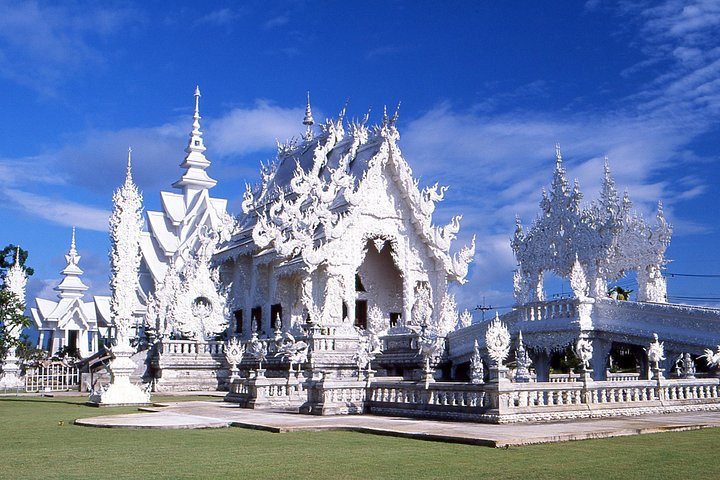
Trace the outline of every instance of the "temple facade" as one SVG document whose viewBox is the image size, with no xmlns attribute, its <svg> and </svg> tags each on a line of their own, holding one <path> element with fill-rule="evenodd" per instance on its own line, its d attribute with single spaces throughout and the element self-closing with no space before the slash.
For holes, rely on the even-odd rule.
<svg viewBox="0 0 720 480">
<path fill-rule="evenodd" d="M 385 115 L 381 126 L 367 127 L 365 121 L 345 123 L 345 112 L 321 125 L 318 134 L 312 131 L 312 114 L 308 103 L 305 122 L 309 129 L 302 139 L 280 146 L 276 161 L 262 171 L 262 183 L 246 190 L 236 230 L 231 240 L 220 245 L 214 259 L 220 265 L 223 284 L 229 286 L 228 295 L 234 323 L 233 332 L 248 340 L 255 333 L 269 333 L 277 330 L 297 332 L 306 324 L 337 327 L 351 332 L 356 327 L 380 333 L 418 331 L 423 324 L 443 335 L 454 329 L 458 318 L 455 302 L 447 287 L 450 282 L 464 283 L 474 252 L 474 243 L 451 254 L 451 245 L 459 232 L 461 216 L 455 216 L 448 225 L 435 226 L 432 217 L 436 202 L 442 201 L 447 187 L 432 186 L 420 189 L 398 147 L 397 114 L 391 118 Z"/>
</svg>

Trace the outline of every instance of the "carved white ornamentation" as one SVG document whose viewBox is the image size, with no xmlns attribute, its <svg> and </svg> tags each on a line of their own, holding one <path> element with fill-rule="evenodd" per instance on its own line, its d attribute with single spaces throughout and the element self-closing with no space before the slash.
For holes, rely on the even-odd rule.
<svg viewBox="0 0 720 480">
<path fill-rule="evenodd" d="M 522 331 L 520 331 L 518 337 L 518 345 L 516 349 L 516 359 L 515 382 L 531 382 L 531 376 L 529 368 L 531 366 L 532 362 L 527 352 L 524 343 L 523 345 Z"/>
<path fill-rule="evenodd" d="M 580 336 L 580 337 L 575 345 L 575 353 L 582 363 L 585 370 L 589 369 L 593 354 L 592 340 L 590 340 L 585 336 Z"/>
<path fill-rule="evenodd" d="M 666 284 L 661 272 L 666 262 L 664 255 L 673 230 L 664 218 L 662 204 L 658 205 L 655 228 L 651 228 L 643 218 L 632 212 L 632 205 L 627 194 L 620 201 L 606 160 L 605 171 L 600 199 L 584 209 L 581 205 L 582 196 L 577 182 L 571 188 L 566 178 L 561 155 L 558 146 L 555 171 L 549 194 L 544 191 L 540 204 L 541 214 L 526 233 L 518 219 L 512 247 L 520 267 L 514 278 L 516 300 L 519 304 L 542 300 L 542 272 L 550 271 L 563 278 L 571 278 L 574 294 L 597 298 L 606 296 L 607 282 L 621 278 L 630 270 L 637 270 L 639 286 L 638 301 L 666 302 Z"/>
<path fill-rule="evenodd" d="M 281 299 L 284 309 L 298 300 L 305 313 L 293 315 L 308 317 L 313 324 L 352 327 L 356 299 L 367 300 L 370 323 L 380 318 L 374 308 L 380 309 L 384 325 L 380 331 L 387 330 L 391 313 L 399 319 L 396 330 L 408 326 L 419 327 L 424 322 L 439 331 L 451 332 L 457 323 L 457 312 L 452 313 L 452 298 L 447 297 L 448 282 L 464 283 L 475 252 L 474 238 L 469 245 L 452 252 L 451 245 L 459 233 L 461 216 L 455 215 L 446 226 L 433 226 L 432 217 L 436 204 L 444 199 L 446 188 L 435 185 L 421 190 L 398 146 L 397 114 L 383 119 L 383 124 L 369 129 L 364 121 L 344 123 L 344 109 L 337 120 L 329 120 L 318 126 L 321 132 L 279 145 L 276 161 L 261 167 L 261 183 L 253 187 L 247 186 L 242 202 L 242 211 L 232 240 L 221 245 L 214 261 L 232 260 L 232 265 L 247 265 L 246 258 L 253 258 L 248 274 L 254 291 L 250 298 L 232 300 L 234 306 L 248 309 L 278 301 L 270 298 L 277 291 L 271 280 L 281 274 L 297 274 L 292 281 L 300 287 L 299 295 Z M 375 275 L 383 274 L 377 284 L 364 277 L 368 291 L 357 293 L 353 287 L 355 274 L 368 268 L 374 262 Z M 432 294 L 420 321 L 412 312 L 417 304 L 416 289 L 418 284 L 426 284 Z M 272 272 L 268 278 L 260 271 L 262 265 Z M 347 322 L 342 315 L 343 302 L 346 310 Z M 269 323 L 263 311 L 262 324 Z M 379 266 L 377 258 L 382 258 L 384 265 Z"/>
<path fill-rule="evenodd" d="M 716 351 L 714 352 L 710 349 L 705 349 L 705 354 L 702 356 L 706 361 L 709 367 L 716 368 L 720 368 L 720 345 L 716 345 Z"/>
<path fill-rule="evenodd" d="M 479 348 L 477 339 L 475 339 L 474 346 L 473 354 L 471 358 L 470 369 L 471 367 L 470 375 L 470 379 L 471 383 L 476 384 L 480 384 L 484 383 L 484 368 L 482 359 Z"/>
<path fill-rule="evenodd" d="M 458 320 L 457 329 L 460 329 L 468 327 L 472 324 L 472 315 L 466 308 L 460 315 Z"/>
<path fill-rule="evenodd" d="M 653 340 L 650 344 L 647 349 L 648 363 L 654 368 L 658 368 L 659 362 L 665 360 L 664 343 L 659 341 L 657 333 L 653 333 Z"/>
<path fill-rule="evenodd" d="M 19 302 L 23 305 L 25 305 L 26 288 L 27 280 L 27 276 L 24 269 L 20 264 L 19 255 L 19 246 L 16 250 L 15 260 L 12 266 L 7 271 L 4 281 L 4 285 L 7 290 L 15 294 Z M 7 329 L 7 334 L 13 338 L 18 339 L 22 331 L 22 327 L 18 325 L 13 325 Z M 17 313 L 23 313 L 21 311 Z"/>
<path fill-rule="evenodd" d="M 139 243 L 143 225 L 142 210 L 142 197 L 132 179 L 131 170 L 131 157 L 129 152 L 125 182 L 113 195 L 113 210 L 110 220 L 111 248 L 111 268 L 112 272 L 111 287 L 111 307 L 112 317 L 117 330 L 117 339 L 118 345 L 129 345 L 129 332 L 134 323 L 133 312 L 137 305 L 138 272 L 141 258 Z"/>
<path fill-rule="evenodd" d="M 510 335 L 507 328 L 500 320 L 496 312 L 496 317 L 490 322 L 486 331 L 486 347 L 489 355 L 497 367 L 502 367 L 502 364 L 509 354 L 510 348 Z"/>
</svg>

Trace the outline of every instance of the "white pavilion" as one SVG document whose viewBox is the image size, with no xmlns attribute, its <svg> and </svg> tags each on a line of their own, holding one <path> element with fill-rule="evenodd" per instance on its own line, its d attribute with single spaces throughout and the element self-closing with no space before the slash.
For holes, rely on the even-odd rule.
<svg viewBox="0 0 720 480">
<path fill-rule="evenodd" d="M 105 312 L 108 297 L 96 297 L 91 301 L 85 301 L 83 297 L 88 288 L 81 279 L 83 272 L 78 265 L 81 258 L 76 249 L 75 238 L 75 229 L 73 228 L 70 248 L 65 257 L 67 265 L 61 272 L 63 278 L 55 289 L 58 293 L 58 301 L 40 298 L 35 299 L 36 306 L 30 309 L 33 322 L 39 333 L 38 346 L 53 355 L 64 347 L 75 350 L 84 358 L 96 353 L 103 338 L 107 338 L 111 324 L 109 320 L 109 312 Z"/>
</svg>

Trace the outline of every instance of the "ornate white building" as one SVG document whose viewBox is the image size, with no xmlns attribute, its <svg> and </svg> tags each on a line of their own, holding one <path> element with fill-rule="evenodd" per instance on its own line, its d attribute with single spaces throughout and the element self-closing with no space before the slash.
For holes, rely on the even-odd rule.
<svg viewBox="0 0 720 480">
<path fill-rule="evenodd" d="M 442 335 L 454 329 L 458 319 L 454 298 L 447 288 L 450 282 L 464 283 L 475 250 L 474 243 L 451 253 L 451 246 L 459 231 L 461 216 L 455 216 L 447 226 L 432 225 L 436 201 L 442 201 L 447 187 L 431 186 L 421 190 L 398 146 L 397 113 L 390 119 L 385 113 L 381 126 L 366 127 L 367 119 L 346 123 L 344 109 L 336 120 L 327 120 L 315 135 L 310 127 L 313 123 L 309 102 L 304 122 L 309 129 L 302 139 L 281 145 L 275 162 L 262 170 L 262 183 L 246 190 L 236 232 L 230 241 L 221 245 L 214 258 L 220 265 L 223 283 L 229 287 L 228 297 L 234 314 L 234 332 L 247 339 L 257 332 L 269 333 L 276 330 L 300 332 L 303 325 L 309 324 L 352 332 L 355 326 L 381 332 L 407 333 L 419 331 L 422 324 Z M 423 298 L 428 298 L 433 308 L 424 308 Z"/>
<path fill-rule="evenodd" d="M 70 248 L 65 257 L 67 265 L 61 272 L 63 278 L 55 289 L 58 293 L 59 300 L 55 301 L 41 298 L 35 298 L 35 307 L 31 308 L 32 319 L 39 333 L 37 346 L 52 354 L 57 352 L 64 347 L 68 347 L 73 350 L 77 349 L 81 357 L 87 357 L 97 352 L 102 338 L 107 338 L 109 325 L 106 318 L 98 318 L 96 303 L 101 304 L 106 303 L 107 297 L 96 297 L 91 301 L 84 301 L 83 297 L 88 288 L 81 279 L 83 272 L 78 265 L 81 258 L 76 250 L 75 237 L 75 229 L 73 228 Z"/>
</svg>

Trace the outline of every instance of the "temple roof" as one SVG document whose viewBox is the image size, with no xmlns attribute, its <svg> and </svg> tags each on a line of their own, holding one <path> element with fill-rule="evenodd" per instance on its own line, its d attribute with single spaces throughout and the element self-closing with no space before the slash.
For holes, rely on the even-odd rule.
<svg viewBox="0 0 720 480">
<path fill-rule="evenodd" d="M 302 255 L 307 264 L 315 264 L 322 244 L 338 238 L 343 230 L 353 223 L 353 213 L 371 210 L 372 201 L 359 193 L 364 182 L 379 182 L 386 194 L 395 189 L 400 201 L 406 205 L 410 223 L 418 226 L 416 230 L 434 257 L 441 261 L 451 278 L 462 282 L 467 272 L 467 265 L 474 253 L 474 244 L 463 249 L 454 257 L 449 254 L 450 244 L 459 230 L 460 216 L 454 217 L 450 224 L 443 227 L 432 226 L 432 216 L 436 202 L 443 200 L 445 188 L 427 187 L 421 191 L 398 147 L 399 132 L 396 127 L 397 113 L 391 118 L 384 114 L 381 126 L 366 127 L 367 116 L 360 122 L 344 123 L 344 108 L 337 120 L 328 120 L 321 126 L 319 135 L 307 135 L 301 139 L 279 146 L 275 162 L 261 171 L 262 182 L 253 188 L 248 187 L 242 205 L 243 211 L 238 220 L 239 227 L 231 241 L 222 245 L 217 259 L 272 247 L 280 257 Z M 398 211 L 393 210 L 392 215 L 401 215 Z"/>
<path fill-rule="evenodd" d="M 182 269 L 190 253 L 196 249 L 200 230 L 205 226 L 214 231 L 219 229 L 227 216 L 226 212 L 227 200 L 223 199 L 211 198 L 208 189 L 215 185 L 216 181 L 210 178 L 204 170 L 210 166 L 210 162 L 204 155 L 205 147 L 200 128 L 199 101 L 200 93 L 198 88 L 195 92 L 195 106 L 192 127 L 184 161 L 179 165 L 186 170 L 181 179 L 172 185 L 182 191 L 179 192 L 160 192 L 162 211 L 147 211 L 147 231 L 143 233 L 140 239 L 140 245 L 144 263 L 155 284 L 162 282 L 170 262 L 174 262 L 177 269 Z"/>
</svg>

